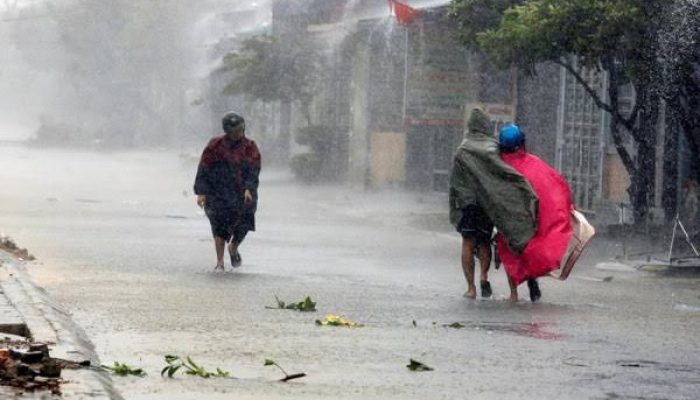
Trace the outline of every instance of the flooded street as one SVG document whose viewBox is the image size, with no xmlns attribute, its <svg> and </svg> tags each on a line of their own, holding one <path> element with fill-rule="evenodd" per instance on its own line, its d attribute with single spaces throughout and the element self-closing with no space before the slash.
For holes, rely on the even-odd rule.
<svg viewBox="0 0 700 400">
<path fill-rule="evenodd" d="M 426 225 L 447 227 L 448 221 L 436 220 L 445 207 L 443 195 L 400 192 L 396 190 L 363 193 L 340 186 L 298 186 L 285 174 L 263 169 L 257 226 L 241 247 L 244 264 L 237 272 L 212 273 L 215 259 L 208 222 L 196 204 L 191 189 L 197 161 L 168 152 L 97 153 L 75 150 L 44 150 L 4 144 L 0 148 L 0 228 L 39 259 L 26 266 L 36 281 L 65 306 L 94 342 L 103 363 L 124 362 L 145 368 L 146 378 L 113 378 L 125 399 L 329 399 L 491 399 L 552 398 L 583 399 L 694 399 L 700 390 L 700 349 L 696 343 L 700 325 L 700 280 L 693 276 L 665 276 L 641 272 L 603 271 L 593 267 L 608 246 L 598 241 L 565 283 L 542 278 L 543 299 L 531 305 L 525 287 L 516 306 L 503 301 L 509 289 L 503 270 L 490 272 L 496 300 L 467 300 L 459 259 L 461 242 L 456 232 L 427 230 Z M 209 369 L 222 368 L 238 379 L 203 379 L 179 375 L 173 380 L 159 377 L 164 354 L 188 355 Z M 285 302 L 298 302 L 308 295 L 318 302 L 316 313 L 265 309 L 275 305 L 275 295 Z M 357 328 L 319 327 L 313 322 L 331 313 L 365 325 Z M 276 361 L 289 373 L 306 372 L 308 377 L 282 385 L 280 371 L 262 365 L 267 357 Z M 411 372 L 405 367 L 411 357 L 435 368 L 429 372 Z"/>
</svg>

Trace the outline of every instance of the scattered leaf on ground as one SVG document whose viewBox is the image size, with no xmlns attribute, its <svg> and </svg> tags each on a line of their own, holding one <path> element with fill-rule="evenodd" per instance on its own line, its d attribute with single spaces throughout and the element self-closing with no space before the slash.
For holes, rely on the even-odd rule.
<svg viewBox="0 0 700 400">
<path fill-rule="evenodd" d="M 328 314 L 323 320 L 316 320 L 315 323 L 320 326 L 334 326 L 355 327 L 361 327 L 364 325 L 347 320 L 346 320 L 341 317 L 337 315 Z"/>
<path fill-rule="evenodd" d="M 299 302 L 291 303 L 286 303 L 275 296 L 277 307 L 266 306 L 267 309 L 276 309 L 293 310 L 297 310 L 301 312 L 316 312 L 316 302 L 313 301 L 310 296 L 306 296 L 304 300 Z"/>
<path fill-rule="evenodd" d="M 433 371 L 433 368 L 432 368 L 421 362 L 413 359 L 410 359 L 410 363 L 405 366 L 412 371 Z"/>
<path fill-rule="evenodd" d="M 264 366 L 276 366 L 285 376 L 281 379 L 279 380 L 282 382 L 286 382 L 290 380 L 297 379 L 307 376 L 306 375 L 305 373 L 299 373 L 289 374 L 278 364 L 273 360 L 271 359 L 265 359 Z"/>
<path fill-rule="evenodd" d="M 140 376 L 145 376 L 146 374 L 141 368 L 137 368 L 129 366 L 125 363 L 122 363 L 115 361 L 113 366 L 103 365 L 102 366 L 103 369 L 107 370 L 116 375 L 123 376 L 131 375 Z"/>
<path fill-rule="evenodd" d="M 229 377 L 229 372 L 217 367 L 215 372 L 209 372 L 203 367 L 194 362 L 188 355 L 184 361 L 180 356 L 168 354 L 164 358 L 167 365 L 161 370 L 161 376 L 166 375 L 172 379 L 177 371 L 182 369 L 184 375 L 198 376 L 202 378 L 208 378 L 212 377 L 227 378 Z"/>
</svg>

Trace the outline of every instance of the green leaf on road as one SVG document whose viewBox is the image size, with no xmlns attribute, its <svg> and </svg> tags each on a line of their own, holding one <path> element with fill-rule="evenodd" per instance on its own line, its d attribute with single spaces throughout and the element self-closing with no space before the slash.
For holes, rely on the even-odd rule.
<svg viewBox="0 0 700 400">
<path fill-rule="evenodd" d="M 207 371 L 205 367 L 201 366 L 194 362 L 192 358 L 188 356 L 184 360 L 180 357 L 176 355 L 166 355 L 165 360 L 167 364 L 161 371 L 161 376 L 167 374 L 168 378 L 172 378 L 178 370 L 183 369 L 183 374 L 193 376 L 198 376 L 205 379 L 210 377 L 227 378 L 229 377 L 229 372 L 217 367 L 215 373 Z"/>
<path fill-rule="evenodd" d="M 167 367 L 169 368 L 168 375 L 169 378 L 172 378 L 175 373 L 181 368 L 181 365 L 177 365 L 179 366 Z"/>
<path fill-rule="evenodd" d="M 276 307 L 267 306 L 264 308 L 271 309 L 296 310 L 303 312 L 316 312 L 316 302 L 313 301 L 310 296 L 306 296 L 304 300 L 299 302 L 287 303 L 280 300 L 275 294 L 275 298 L 277 305 Z"/>
<path fill-rule="evenodd" d="M 167 355 L 165 355 L 165 361 L 169 364 L 170 364 L 180 359 L 180 357 L 175 355 L 169 354 Z"/>
<path fill-rule="evenodd" d="M 126 364 L 115 361 L 113 366 L 103 365 L 102 364 L 102 368 L 115 374 L 115 375 L 122 376 L 132 375 L 137 376 L 144 376 L 147 374 L 140 368 L 132 367 Z"/>
<path fill-rule="evenodd" d="M 432 368 L 421 362 L 413 359 L 410 359 L 410 363 L 406 366 L 409 370 L 414 371 L 433 371 L 433 368 Z"/>
</svg>

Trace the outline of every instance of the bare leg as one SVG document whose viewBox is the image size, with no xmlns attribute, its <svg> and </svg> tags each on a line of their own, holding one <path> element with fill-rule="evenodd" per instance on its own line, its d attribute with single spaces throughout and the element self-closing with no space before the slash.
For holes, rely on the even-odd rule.
<svg viewBox="0 0 700 400">
<path fill-rule="evenodd" d="M 518 301 L 518 297 L 517 286 L 513 280 L 512 280 L 509 275 L 508 280 L 509 284 L 511 293 L 509 298 L 508 301 L 512 303 L 516 303 Z"/>
<path fill-rule="evenodd" d="M 217 260 L 216 268 L 218 269 L 219 268 L 223 269 L 224 265 L 224 260 L 223 262 L 224 256 L 225 240 L 222 238 L 218 237 L 214 237 Z"/>
<path fill-rule="evenodd" d="M 474 271 L 475 267 L 474 256 L 474 246 L 473 239 L 469 238 L 463 238 L 462 245 L 462 266 L 466 281 L 468 286 L 468 290 L 465 295 L 466 297 L 471 298 L 476 298 L 476 288 L 474 282 Z"/>
</svg>

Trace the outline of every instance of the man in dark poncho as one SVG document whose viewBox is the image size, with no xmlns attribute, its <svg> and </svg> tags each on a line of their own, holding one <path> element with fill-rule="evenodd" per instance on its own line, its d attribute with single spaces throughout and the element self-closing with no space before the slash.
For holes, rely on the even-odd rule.
<svg viewBox="0 0 700 400">
<path fill-rule="evenodd" d="M 212 138 L 202 153 L 194 185 L 194 191 L 197 196 L 197 204 L 204 209 L 210 222 L 215 244 L 217 260 L 215 270 L 224 270 L 224 249 L 227 241 L 232 267 L 238 267 L 243 262 L 238 249 L 248 231 L 255 231 L 255 213 L 257 205 L 257 193 L 261 163 L 261 158 L 256 142 L 245 137 L 245 120 L 239 115 L 230 111 L 222 118 L 223 135 Z"/>
<path fill-rule="evenodd" d="M 451 222 L 462 235 L 462 265 L 468 287 L 466 296 L 472 298 L 476 297 L 476 288 L 474 282 L 474 258 L 475 250 L 481 261 L 481 285 L 483 298 L 490 296 L 491 289 L 488 280 L 488 271 L 491 260 L 491 239 L 493 224 L 508 241 L 510 248 L 519 253 L 523 251 L 530 239 L 535 235 L 537 228 L 537 198 L 530 184 L 516 171 L 502 160 L 499 154 L 499 144 L 493 134 L 493 129 L 489 119 L 482 110 L 475 108 L 471 113 L 468 123 L 468 130 L 454 157 L 454 164 L 450 178 L 449 202 Z"/>
</svg>

